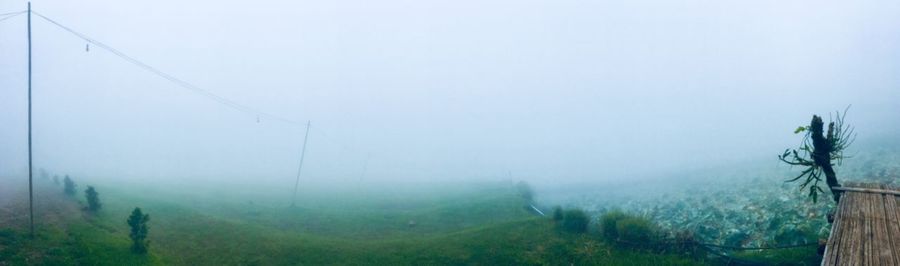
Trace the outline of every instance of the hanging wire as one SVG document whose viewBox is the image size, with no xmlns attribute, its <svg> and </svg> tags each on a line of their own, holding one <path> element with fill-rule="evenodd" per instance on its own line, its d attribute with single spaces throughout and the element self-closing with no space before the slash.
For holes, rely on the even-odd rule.
<svg viewBox="0 0 900 266">
<path fill-rule="evenodd" d="M 285 123 L 297 126 L 305 126 L 305 124 L 273 114 L 265 112 L 237 102 L 203 89 L 195 85 L 160 70 L 130 56 L 116 49 L 68 27 L 36 11 L 32 11 L 32 13 L 56 26 L 93 45 L 108 51 L 130 63 L 167 80 L 181 87 L 206 97 L 226 106 L 247 114 L 251 116 L 265 117 Z"/>
<path fill-rule="evenodd" d="M 24 10 L 20 11 L 4 13 L 0 13 L 0 16 L 9 15 L 20 14 L 28 12 L 26 11 L 28 10 Z"/>
<path fill-rule="evenodd" d="M 89 51 L 91 45 L 101 48 L 134 65 L 173 83 L 178 86 L 206 97 L 221 104 L 256 118 L 258 124 L 263 118 L 267 118 L 298 127 L 305 127 L 307 123 L 304 123 L 289 119 L 273 114 L 261 111 L 257 109 L 237 102 L 203 89 L 193 84 L 178 78 L 173 75 L 153 67 L 148 64 L 134 58 L 114 48 L 75 30 L 40 13 L 32 10 L 33 14 L 69 33 L 87 42 L 85 50 Z M 323 136 L 325 140 L 339 146 L 343 151 L 352 150 L 360 150 L 362 149 L 352 149 L 343 143 L 334 139 L 332 135 L 317 127 L 312 130 L 317 131 Z M 28 12 L 26 11 L 5 13 L 10 16 L 0 19 L 3 20 Z M 369 151 L 361 150 L 365 152 Z"/>
<path fill-rule="evenodd" d="M 0 14 L 0 16 L 9 15 L 9 16 L 1 18 L 0 17 L 0 21 L 3 21 L 22 14 L 26 13 L 28 11 L 21 11 L 19 12 L 15 12 Z"/>
</svg>

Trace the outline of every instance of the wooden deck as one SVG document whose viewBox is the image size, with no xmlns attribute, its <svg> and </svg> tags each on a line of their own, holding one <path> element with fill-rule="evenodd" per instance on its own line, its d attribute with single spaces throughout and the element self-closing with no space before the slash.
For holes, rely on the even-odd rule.
<svg viewBox="0 0 900 266">
<path fill-rule="evenodd" d="M 876 184 L 849 184 L 844 184 L 844 192 L 836 211 L 831 233 L 827 242 L 822 265 L 900 265 L 900 189 Z"/>
</svg>

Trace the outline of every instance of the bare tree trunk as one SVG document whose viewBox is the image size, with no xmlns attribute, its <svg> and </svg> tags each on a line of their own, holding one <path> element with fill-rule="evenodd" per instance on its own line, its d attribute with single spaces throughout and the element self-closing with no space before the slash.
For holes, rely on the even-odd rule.
<svg viewBox="0 0 900 266">
<path fill-rule="evenodd" d="M 830 156 L 832 149 L 831 143 L 833 140 L 834 123 L 829 123 L 827 137 L 823 134 L 824 128 L 824 124 L 822 120 L 819 116 L 814 115 L 810 125 L 811 138 L 813 142 L 814 150 L 812 154 L 812 158 L 815 164 L 821 167 L 826 177 L 826 182 L 832 193 L 836 202 L 840 201 L 840 193 L 832 188 L 837 187 L 841 187 L 836 178 L 836 174 L 831 163 L 831 158 Z"/>
</svg>

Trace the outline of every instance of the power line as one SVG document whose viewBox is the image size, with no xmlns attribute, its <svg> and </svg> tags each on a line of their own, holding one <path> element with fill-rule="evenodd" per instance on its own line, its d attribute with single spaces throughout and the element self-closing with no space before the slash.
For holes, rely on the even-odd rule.
<svg viewBox="0 0 900 266">
<path fill-rule="evenodd" d="M 4 13 L 0 13 L 0 16 L 16 14 L 19 14 L 27 12 L 27 10 L 23 10 L 21 11 L 12 12 Z"/>
<path fill-rule="evenodd" d="M 258 118 L 263 117 L 268 118 L 296 126 L 305 126 L 305 124 L 273 114 L 261 111 L 257 109 L 237 102 L 203 89 L 193 84 L 178 78 L 173 75 L 160 70 L 130 56 L 114 48 L 58 22 L 36 11 L 31 12 L 54 25 L 95 46 L 104 49 L 128 62 L 169 81 L 181 87 L 211 99 L 226 106 Z M 325 140 L 337 145 L 346 150 L 354 150 L 345 144 L 334 139 L 327 133 L 320 128 L 314 128 L 325 136 Z M 18 15 L 27 11 L 8 13 Z"/>
<path fill-rule="evenodd" d="M 276 115 L 258 110 L 249 106 L 239 103 L 222 96 L 213 93 L 158 69 L 132 57 L 116 49 L 68 27 L 36 11 L 31 12 L 47 21 L 85 41 L 110 52 L 126 61 L 167 80 L 181 87 L 211 99 L 226 106 L 247 114 L 258 117 L 265 117 L 285 123 L 299 126 L 304 125 L 299 122 Z"/>
<path fill-rule="evenodd" d="M 58 22 L 36 11 L 31 12 L 56 26 L 93 45 L 104 49 L 128 62 L 165 79 L 181 87 L 206 97 L 226 106 L 258 118 L 263 117 L 268 118 L 296 126 L 305 126 L 305 124 L 273 114 L 261 111 L 257 109 L 237 102 L 203 89 L 193 84 L 178 78 L 173 75 L 160 70 L 130 56 L 114 48 Z M 345 144 L 334 139 L 327 133 L 320 128 L 314 128 L 325 136 L 325 140 L 337 145 L 346 150 L 353 150 Z M 20 14 L 28 11 L 11 12 L 10 14 Z"/>
<path fill-rule="evenodd" d="M 193 84 L 145 63 L 87 35 L 77 31 L 38 12 L 31 10 L 17 12 L 5 13 L 10 16 L 1 19 L 2 20 L 25 13 L 33 14 L 69 33 L 97 47 L 99 47 L 136 66 L 171 82 L 178 86 L 206 97 L 221 104 L 236 110 L 256 117 L 258 122 L 260 117 L 264 117 L 297 126 L 304 126 L 302 123 L 273 114 L 261 111 L 255 108 L 245 105 L 203 89 Z M 352 150 L 348 146 L 334 139 L 326 132 L 318 128 L 315 128 L 325 137 L 324 139 L 337 145 L 346 150 Z M 308 138 L 310 127 L 306 122 L 307 130 L 303 145 L 304 153 L 306 148 L 306 138 Z M 302 167 L 303 153 L 301 157 L 300 167 Z M 298 182 L 300 171 L 298 168 Z M 367 167 L 368 161 L 368 157 L 365 167 Z M 296 192 L 296 183 L 295 185 L 295 194 Z"/>
<path fill-rule="evenodd" d="M 5 15 L 9 15 L 9 16 L 1 18 L 0 17 L 0 21 L 3 21 L 22 14 L 26 13 L 28 11 L 19 11 L 21 12 L 16 12 L 1 14 L 0 15 L 1 16 Z"/>
</svg>

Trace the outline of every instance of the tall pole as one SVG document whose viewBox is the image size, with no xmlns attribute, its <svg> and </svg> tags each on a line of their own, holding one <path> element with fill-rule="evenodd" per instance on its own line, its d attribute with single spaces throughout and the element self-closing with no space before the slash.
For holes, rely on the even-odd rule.
<svg viewBox="0 0 900 266">
<path fill-rule="evenodd" d="M 32 98 L 32 49 L 31 26 L 31 3 L 28 1 L 27 28 L 28 50 L 28 162 L 29 184 L 29 203 L 30 225 L 30 236 L 34 238 L 34 225 L 33 202 L 33 176 L 32 153 L 32 104 L 31 106 Z"/>
<path fill-rule="evenodd" d="M 300 161 L 299 164 L 297 176 L 295 184 L 294 192 L 293 194 L 291 207 L 295 206 L 297 192 L 298 190 L 300 176 L 305 155 L 305 151 L 307 143 L 310 127 L 310 121 L 308 121 L 306 131 L 302 148 Z"/>
</svg>

